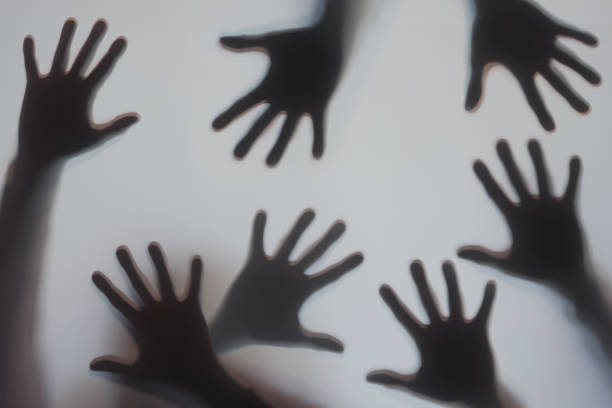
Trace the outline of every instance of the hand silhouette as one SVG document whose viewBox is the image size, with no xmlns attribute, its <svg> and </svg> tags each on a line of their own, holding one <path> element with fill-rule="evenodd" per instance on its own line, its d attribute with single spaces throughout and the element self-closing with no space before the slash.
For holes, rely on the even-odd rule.
<svg viewBox="0 0 612 408">
<path fill-rule="evenodd" d="M 345 229 L 344 223 L 338 221 L 328 231 L 322 239 L 297 261 L 291 262 L 289 258 L 299 239 L 314 217 L 314 211 L 308 210 L 302 214 L 274 257 L 268 257 L 264 251 L 263 238 L 266 216 L 264 212 L 259 212 L 255 218 L 249 258 L 242 272 L 232 285 L 215 320 L 211 325 L 211 336 L 216 350 L 226 350 L 236 347 L 241 343 L 252 341 L 267 343 L 279 343 L 323 349 L 335 352 L 343 352 L 343 346 L 341 342 L 329 335 L 313 333 L 302 328 L 298 317 L 300 308 L 312 294 L 333 282 L 359 265 L 364 257 L 359 253 L 355 253 L 323 271 L 313 275 L 306 275 L 305 271 L 324 254 L 327 250 L 343 233 Z"/>
<path fill-rule="evenodd" d="M 138 116 L 134 114 L 123 115 L 103 125 L 92 125 L 89 116 L 95 94 L 106 78 L 126 46 L 126 40 L 122 38 L 115 40 L 107 53 L 87 77 L 83 76 L 99 42 L 107 27 L 107 23 L 102 20 L 97 21 L 70 69 L 66 70 L 70 45 L 76 26 L 75 20 L 68 19 L 64 25 L 51 68 L 47 76 L 40 76 L 34 54 L 34 42 L 31 36 L 24 39 L 24 54 L 27 77 L 27 83 L 20 120 L 19 145 L 19 155 L 39 163 L 46 163 L 78 153 L 102 143 L 110 137 L 124 131 L 138 120 Z"/>
<path fill-rule="evenodd" d="M 552 19 L 530 2 L 523 0 L 476 0 L 476 15 L 473 26 L 472 36 L 471 75 L 465 105 L 466 110 L 473 110 L 481 99 L 483 77 L 486 65 L 492 63 L 499 63 L 505 66 L 517 79 L 532 109 L 545 129 L 551 132 L 555 127 L 553 119 L 547 110 L 539 92 L 536 87 L 534 77 L 536 73 L 541 74 L 559 94 L 563 96 L 576 111 L 586 113 L 590 107 L 568 84 L 562 74 L 551 65 L 552 58 L 575 71 L 591 84 L 600 84 L 601 78 L 597 73 L 557 43 L 557 37 L 562 36 L 572 38 L 590 46 L 596 46 L 598 41 L 593 35 L 571 28 Z"/>
<path fill-rule="evenodd" d="M 270 66 L 264 79 L 255 89 L 239 99 L 229 108 L 213 121 L 213 128 L 220 131 L 240 115 L 261 102 L 268 102 L 268 107 L 234 149 L 234 156 L 239 159 L 244 158 L 256 140 L 277 115 L 286 112 L 286 118 L 277 140 L 266 160 L 267 165 L 275 166 L 280 160 L 302 115 L 309 114 L 312 120 L 314 136 L 312 153 L 315 158 L 320 158 L 324 150 L 324 117 L 327 106 L 339 79 L 342 59 L 342 43 L 338 25 L 320 22 L 311 28 L 271 33 L 259 36 L 223 37 L 219 40 L 224 46 L 234 51 L 247 51 L 256 50 L 266 52 L 270 58 Z"/>
<path fill-rule="evenodd" d="M 151 243 L 148 249 L 157 271 L 160 299 L 151 293 L 136 266 L 127 248 L 120 247 L 116 254 L 132 285 L 142 301 L 142 306 L 136 306 L 131 302 L 100 272 L 94 273 L 92 280 L 96 286 L 127 321 L 128 327 L 133 334 L 139 348 L 139 357 L 132 363 L 125 363 L 112 356 L 99 357 L 91 362 L 90 368 L 95 371 L 102 371 L 121 375 L 131 380 L 155 381 L 181 387 L 193 392 L 207 394 L 214 392 L 220 381 L 226 375 L 214 355 L 208 334 L 208 330 L 199 302 L 199 294 L 202 270 L 202 263 L 200 257 L 194 257 L 191 266 L 191 279 L 183 299 L 177 299 L 162 251 L 157 243 Z"/>
<path fill-rule="evenodd" d="M 575 201 L 580 169 L 580 160 L 576 157 L 571 158 L 569 180 L 564 196 L 557 198 L 552 194 L 541 148 L 537 141 L 531 140 L 528 146 L 536 171 L 539 188 L 539 195 L 530 194 L 514 161 L 509 147 L 506 141 L 502 140 L 497 143 L 498 154 L 520 199 L 519 204 L 512 203 L 492 177 L 485 165 L 478 160 L 474 165 L 474 170 L 489 195 L 505 217 L 511 231 L 512 243 L 510 249 L 504 252 L 496 252 L 477 246 L 469 246 L 461 248 L 458 253 L 460 257 L 478 262 L 492 264 L 509 272 L 525 278 L 540 280 L 568 290 L 584 280 L 584 250 L 581 230 L 576 214 Z"/>
<path fill-rule="evenodd" d="M 411 264 L 411 272 L 430 322 L 428 326 L 418 321 L 400 300 L 390 286 L 384 285 L 380 288 L 380 294 L 397 319 L 401 323 L 414 339 L 421 355 L 421 367 L 415 374 L 403 375 L 387 370 L 371 371 L 366 378 L 370 382 L 390 386 L 399 386 L 434 399 L 449 402 L 460 402 L 470 406 L 487 407 L 499 406 L 495 386 L 495 373 L 494 360 L 488 338 L 487 331 L 488 320 L 495 294 L 495 284 L 491 282 L 487 283 L 482 304 L 474 319 L 467 322 L 463 315 L 463 308 L 455 271 L 452 263 L 448 261 L 443 264 L 443 270 L 448 289 L 449 306 L 450 314 L 448 318 L 442 318 L 427 282 L 422 264 L 417 260 Z"/>
</svg>

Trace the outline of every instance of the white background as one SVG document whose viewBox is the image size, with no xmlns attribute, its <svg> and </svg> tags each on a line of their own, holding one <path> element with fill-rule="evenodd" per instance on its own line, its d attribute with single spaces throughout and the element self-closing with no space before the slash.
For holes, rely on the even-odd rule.
<svg viewBox="0 0 612 408">
<path fill-rule="evenodd" d="M 152 272 L 145 245 L 155 239 L 164 246 L 178 289 L 184 286 L 190 257 L 199 252 L 206 262 L 201 304 L 210 320 L 245 259 L 252 220 L 258 208 L 267 210 L 266 248 L 271 252 L 305 207 L 313 207 L 318 215 L 296 250 L 297 255 L 340 217 L 348 223 L 346 235 L 312 271 L 335 262 L 354 250 L 362 250 L 366 260 L 357 270 L 315 296 L 302 308 L 301 319 L 306 328 L 336 335 L 347 347 L 343 354 L 259 346 L 241 349 L 221 358 L 230 371 L 270 400 L 291 406 L 326 407 L 426 407 L 438 405 L 411 394 L 366 383 L 366 372 L 384 367 L 408 373 L 418 369 L 419 357 L 413 342 L 394 319 L 377 294 L 380 283 L 390 283 L 419 317 L 425 316 L 407 271 L 410 260 L 423 259 L 430 281 L 446 311 L 446 294 L 440 267 L 444 259 L 455 260 L 467 311 L 472 314 L 480 303 L 485 282 L 495 278 L 499 287 L 489 329 L 500 381 L 528 407 L 609 407 L 612 393 L 603 376 L 609 368 L 588 334 L 572 319 L 565 304 L 546 289 L 503 276 L 499 271 L 456 260 L 456 249 L 463 244 L 484 244 L 502 250 L 509 244 L 508 228 L 471 171 L 473 159 L 483 158 L 505 188 L 510 188 L 493 148 L 498 137 L 507 138 L 532 187 L 535 183 L 525 143 L 532 136 L 541 140 L 556 191 L 566 187 L 569 157 L 577 153 L 583 161 L 579 209 L 599 277 L 605 281 L 612 266 L 609 244 L 612 231 L 611 140 L 609 75 L 612 71 L 612 4 L 607 0 L 540 0 L 541 6 L 558 17 L 596 34 L 601 44 L 593 49 L 566 39 L 562 42 L 603 74 L 603 84 L 595 88 L 564 68 L 571 85 L 592 104 L 588 116 L 579 115 L 539 77 L 538 83 L 559 130 L 548 135 L 540 127 L 513 78 L 501 67 L 489 72 L 483 105 L 475 115 L 464 112 L 471 12 L 468 1 L 431 0 L 427 1 L 369 0 L 342 79 L 329 110 L 326 153 L 320 162 L 310 158 L 311 126 L 304 118 L 278 168 L 269 169 L 263 164 L 283 121 L 277 119 L 242 162 L 235 161 L 231 151 L 264 106 L 246 114 L 222 133 L 211 130 L 213 118 L 260 80 L 268 64 L 264 54 L 232 54 L 218 46 L 219 35 L 262 32 L 305 24 L 316 2 L 299 0 L 160 1 L 2 0 L 0 7 L 0 48 L 3 52 L 0 116 L 4 136 L 0 140 L 0 165 L 5 169 L 14 153 L 19 110 L 25 83 L 21 46 L 24 35 L 34 34 L 41 71 L 49 67 L 63 21 L 71 15 L 80 22 L 72 50 L 78 49 L 97 17 L 108 19 L 110 26 L 98 55 L 119 35 L 128 37 L 128 49 L 97 97 L 92 116 L 100 122 L 127 111 L 137 111 L 143 118 L 132 130 L 98 151 L 72 161 L 65 169 L 55 202 L 40 295 L 39 346 L 47 398 L 57 407 L 167 407 L 172 405 L 108 381 L 88 371 L 90 359 L 108 353 L 135 358 L 137 351 L 130 337 L 90 282 L 91 272 L 101 269 L 124 291 L 128 287 L 113 253 L 118 244 L 129 245 L 145 272 Z"/>
</svg>

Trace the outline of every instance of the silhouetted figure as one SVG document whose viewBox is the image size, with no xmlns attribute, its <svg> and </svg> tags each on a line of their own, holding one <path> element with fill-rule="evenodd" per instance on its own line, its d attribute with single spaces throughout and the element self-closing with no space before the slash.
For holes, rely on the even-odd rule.
<svg viewBox="0 0 612 408">
<path fill-rule="evenodd" d="M 310 332 L 302 327 L 299 321 L 299 311 L 307 299 L 319 290 L 335 281 L 358 266 L 363 260 L 362 254 L 354 253 L 335 264 L 316 274 L 306 275 L 306 270 L 321 257 L 345 231 L 345 224 L 338 220 L 318 242 L 311 247 L 299 260 L 292 263 L 289 259 L 300 237 L 314 218 L 314 211 L 308 210 L 301 215 L 276 254 L 271 258 L 265 253 L 263 236 L 266 220 L 266 214 L 260 211 L 255 218 L 249 256 L 243 271 L 233 283 L 221 306 L 220 310 L 211 325 L 211 335 L 216 352 L 223 352 L 249 343 L 269 343 L 287 346 L 300 346 L 342 352 L 344 348 L 341 342 L 330 335 Z"/>
<path fill-rule="evenodd" d="M 137 306 L 122 293 L 100 272 L 95 272 L 92 277 L 93 282 L 125 319 L 139 348 L 139 355 L 135 361 L 130 363 L 111 356 L 100 357 L 92 361 L 90 366 L 92 370 L 117 374 L 119 381 L 145 391 L 182 402 L 186 400 L 182 395 L 160 386 L 168 386 L 190 394 L 193 399 L 191 403 L 206 403 L 214 407 L 264 407 L 268 406 L 252 392 L 244 389 L 230 378 L 218 361 L 213 351 L 206 322 L 201 310 L 199 296 L 202 271 L 202 261 L 198 256 L 194 257 L 191 264 L 191 277 L 183 297 L 179 299 L 176 295 L 161 248 L 158 243 L 151 243 L 148 248 L 156 269 L 160 296 L 155 295 L 148 289 L 149 285 L 138 270 L 127 248 L 123 247 L 118 248 L 116 255 L 132 286 L 140 298 L 142 304 Z"/>
<path fill-rule="evenodd" d="M 474 170 L 488 194 L 505 217 L 512 235 L 512 245 L 508 250 L 500 252 L 493 251 L 479 246 L 467 246 L 459 249 L 458 254 L 462 258 L 495 266 L 515 276 L 532 280 L 551 286 L 573 303 L 580 318 L 585 320 L 599 337 L 607 352 L 612 358 L 612 316 L 606 306 L 604 296 L 595 279 L 586 259 L 582 232 L 576 213 L 576 198 L 580 169 L 580 159 L 574 156 L 569 163 L 569 179 L 564 195 L 557 198 L 552 191 L 543 156 L 539 143 L 534 140 L 529 141 L 528 148 L 535 167 L 539 189 L 539 195 L 530 194 L 514 161 L 508 145 L 504 139 L 497 143 L 497 151 L 512 184 L 521 200 L 517 203 L 511 202 L 493 178 L 485 165 L 480 161 L 475 161 Z"/>
<path fill-rule="evenodd" d="M 482 82 L 488 64 L 497 63 L 504 65 L 517 79 L 532 109 L 535 113 L 544 129 L 551 131 L 555 129 L 555 123 L 546 108 L 535 83 L 535 74 L 541 74 L 558 93 L 562 95 L 575 110 L 584 114 L 589 110 L 589 106 L 567 83 L 561 72 L 555 69 L 551 63 L 553 59 L 575 71 L 591 84 L 600 84 L 601 77 L 591 68 L 582 62 L 568 50 L 562 47 L 556 39 L 560 36 L 569 37 L 591 46 L 597 45 L 598 41 L 593 35 L 569 27 L 556 21 L 547 15 L 528 0 L 475 0 L 476 15 L 473 25 L 471 51 L 471 75 L 465 105 L 466 110 L 474 110 L 482 98 Z"/>
<path fill-rule="evenodd" d="M 326 0 L 323 14 L 319 21 L 310 28 L 276 32 L 257 36 L 223 37 L 220 40 L 223 45 L 233 51 L 264 51 L 270 56 L 270 63 L 268 72 L 260 84 L 246 95 L 237 100 L 234 104 L 214 120 L 213 127 L 217 130 L 221 130 L 239 116 L 257 104 L 264 102 L 268 104 L 266 111 L 257 119 L 248 132 L 235 148 L 234 156 L 239 159 L 244 158 L 256 140 L 277 115 L 286 113 L 286 118 L 276 143 L 270 152 L 266 160 L 267 165 L 274 166 L 279 162 L 302 116 L 309 115 L 312 119 L 314 138 L 311 152 L 315 158 L 320 158 L 324 150 L 325 113 L 329 102 L 339 80 L 343 58 L 344 40 L 343 32 L 345 28 L 347 8 L 347 0 Z"/>
<path fill-rule="evenodd" d="M 68 69 L 69 48 L 76 26 L 76 21 L 70 18 L 64 25 L 50 71 L 46 76 L 40 75 L 34 55 L 34 42 L 32 37 L 26 37 L 23 48 L 27 78 L 27 84 L 21 112 L 17 155 L 8 172 L 0 209 L 0 326 L 3 332 L 0 347 L 0 407 L 45 407 L 42 387 L 37 376 L 36 349 L 33 343 L 38 284 L 42 267 L 41 262 L 43 255 L 50 210 L 61 171 L 66 160 L 95 147 L 124 131 L 139 119 L 135 114 L 123 115 L 108 123 L 101 125 L 91 124 L 90 113 L 93 98 L 125 48 L 127 40 L 118 38 L 89 75 L 83 76 L 107 27 L 107 23 L 101 20 L 96 23 L 71 67 Z"/>
<path fill-rule="evenodd" d="M 459 402 L 471 407 L 487 408 L 502 407 L 497 392 L 494 359 L 487 333 L 488 320 L 495 294 L 495 282 L 487 282 L 482 303 L 474 319 L 465 321 L 461 297 L 454 268 L 450 260 L 443 264 L 444 276 L 447 284 L 450 315 L 446 318 L 442 317 L 427 282 L 423 267 L 419 260 L 411 263 L 411 271 L 422 302 L 429 319 L 429 325 L 422 324 L 398 298 L 390 286 L 384 285 L 380 288 L 380 294 L 397 319 L 412 336 L 421 354 L 421 367 L 415 374 L 402 375 L 388 370 L 371 371 L 367 377 L 367 381 L 388 386 L 399 386 L 426 397 L 447 402 Z"/>
</svg>

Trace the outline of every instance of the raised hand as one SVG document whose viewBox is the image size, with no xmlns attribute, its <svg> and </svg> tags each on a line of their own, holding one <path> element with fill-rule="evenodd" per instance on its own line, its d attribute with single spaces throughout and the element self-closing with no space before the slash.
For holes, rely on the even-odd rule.
<svg viewBox="0 0 612 408">
<path fill-rule="evenodd" d="M 306 300 L 313 294 L 355 268 L 362 262 L 363 256 L 359 253 L 355 253 L 322 271 L 312 275 L 305 275 L 306 270 L 321 257 L 345 231 L 345 225 L 340 221 L 336 222 L 321 239 L 308 250 L 299 260 L 292 262 L 289 258 L 300 237 L 314 218 L 314 211 L 308 210 L 302 214 L 274 257 L 267 256 L 264 250 L 263 239 L 266 215 L 260 211 L 255 218 L 249 258 L 242 272 L 232 285 L 222 304 L 220 311 L 211 326 L 211 335 L 215 349 L 219 351 L 225 351 L 250 342 L 266 343 L 317 348 L 337 352 L 343 352 L 343 346 L 341 342 L 329 335 L 316 333 L 303 329 L 299 321 L 299 311 Z"/>
<path fill-rule="evenodd" d="M 70 19 L 65 22 L 50 71 L 44 76 L 39 73 L 34 54 L 34 42 L 32 37 L 27 37 L 24 41 L 24 53 L 27 78 L 27 85 L 21 113 L 19 137 L 19 156 L 40 163 L 46 163 L 87 150 L 124 131 L 138 120 L 138 116 L 134 114 L 124 114 L 105 124 L 97 125 L 91 123 L 90 112 L 97 89 L 101 86 L 126 47 L 126 41 L 123 37 L 115 40 L 106 54 L 88 76 L 83 76 L 107 27 L 106 21 L 98 20 L 93 27 L 90 34 L 73 63 L 71 68 L 67 70 L 70 44 L 76 27 L 76 20 Z"/>
<path fill-rule="evenodd" d="M 581 161 L 576 157 L 572 158 L 569 165 L 569 179 L 564 195 L 557 198 L 552 191 L 539 142 L 531 140 L 528 145 L 529 151 L 535 167 L 539 189 L 539 196 L 529 192 L 512 156 L 510 149 L 506 141 L 502 140 L 497 143 L 497 152 L 516 191 L 520 201 L 516 203 L 511 202 L 495 181 L 482 161 L 475 161 L 474 170 L 488 194 L 505 217 L 512 235 L 512 245 L 507 251 L 497 252 L 478 246 L 467 246 L 460 249 L 458 253 L 460 257 L 478 262 L 492 264 L 513 274 L 526 278 L 535 279 L 564 289 L 568 289 L 584 282 L 584 249 L 581 229 L 577 218 L 575 205 Z"/>
<path fill-rule="evenodd" d="M 600 84 L 601 78 L 593 69 L 582 62 L 569 51 L 558 44 L 557 38 L 561 36 L 571 38 L 591 46 L 597 45 L 598 41 L 593 35 L 570 27 L 552 19 L 530 2 L 525 0 L 476 0 L 476 15 L 472 29 L 471 75 L 465 105 L 466 110 L 474 110 L 482 98 L 482 84 L 487 64 L 498 63 L 504 65 L 517 79 L 531 107 L 544 129 L 551 131 L 555 129 L 555 124 L 543 101 L 535 83 L 535 74 L 541 74 L 559 94 L 578 112 L 585 113 L 589 110 L 589 106 L 568 84 L 561 72 L 555 69 L 551 63 L 553 59 L 575 71 L 591 84 Z"/>
<path fill-rule="evenodd" d="M 191 390 L 209 382 L 212 387 L 216 377 L 223 372 L 211 348 L 207 326 L 202 313 L 199 301 L 199 294 L 202 270 L 202 263 L 200 257 L 194 257 L 191 266 L 191 278 L 182 300 L 176 296 L 163 254 L 158 244 L 152 242 L 148 249 L 156 268 L 159 286 L 159 298 L 152 294 L 126 247 L 120 247 L 115 254 L 143 305 L 137 306 L 123 294 L 100 272 L 94 273 L 92 280 L 96 286 L 125 319 L 139 347 L 139 355 L 135 362 L 127 363 L 110 356 L 99 357 L 92 361 L 90 366 L 92 370 L 108 372 L 142 380 L 151 380 L 187 387 Z"/>
<path fill-rule="evenodd" d="M 339 21 L 331 21 L 324 17 L 320 22 L 312 27 L 296 30 L 276 32 L 258 36 L 223 37 L 219 40 L 227 48 L 234 51 L 264 51 L 270 56 L 270 66 L 264 79 L 257 87 L 241 98 L 213 121 L 213 128 L 217 130 L 223 129 L 236 118 L 257 104 L 264 102 L 268 104 L 266 111 L 257 119 L 248 132 L 234 149 L 234 156 L 239 159 L 244 158 L 260 135 L 278 114 L 285 113 L 286 117 L 278 138 L 266 160 L 267 165 L 274 166 L 279 162 L 295 130 L 302 115 L 309 115 L 312 120 L 314 138 L 311 152 L 315 158 L 320 158 L 324 150 L 324 119 L 327 106 L 339 79 L 342 60 L 342 41 Z M 332 3 L 340 1 L 331 0 Z"/>
<path fill-rule="evenodd" d="M 411 271 L 422 302 L 429 319 L 429 326 L 419 322 L 400 300 L 390 286 L 384 285 L 380 288 L 381 296 L 396 318 L 405 328 L 413 338 L 421 355 L 421 367 L 415 374 L 402 375 L 388 370 L 381 370 L 370 372 L 367 377 L 367 381 L 387 386 L 399 386 L 421 395 L 447 402 L 459 402 L 475 407 L 493 407 L 500 406 L 496 391 L 494 360 L 487 333 L 488 320 L 495 294 L 495 283 L 487 282 L 482 303 L 474 319 L 465 321 L 461 297 L 454 268 L 451 262 L 447 261 L 443 265 L 444 276 L 447 283 L 450 315 L 446 318 L 442 317 L 427 282 L 422 264 L 416 260 L 411 266 Z"/>
</svg>

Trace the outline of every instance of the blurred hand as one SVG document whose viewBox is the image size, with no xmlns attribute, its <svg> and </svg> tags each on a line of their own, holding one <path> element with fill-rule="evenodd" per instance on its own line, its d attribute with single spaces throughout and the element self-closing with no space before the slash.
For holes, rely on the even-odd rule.
<svg viewBox="0 0 612 408">
<path fill-rule="evenodd" d="M 561 73 L 550 64 L 553 59 L 575 71 L 591 84 L 599 84 L 601 80 L 600 76 L 557 42 L 559 36 L 569 37 L 591 46 L 597 45 L 598 40 L 591 34 L 574 29 L 555 21 L 528 1 L 522 0 L 476 0 L 476 15 L 472 30 L 471 75 L 465 105 L 467 110 L 475 109 L 482 97 L 482 82 L 487 64 L 496 63 L 502 64 L 516 77 L 532 109 L 535 113 L 544 129 L 551 131 L 555 129 L 555 123 L 546 108 L 535 84 L 535 74 L 541 74 L 559 94 L 564 97 L 577 112 L 586 113 L 590 107 L 569 85 Z"/>
<path fill-rule="evenodd" d="M 474 170 L 490 197 L 505 217 L 512 235 L 512 245 L 507 251 L 497 252 L 478 246 L 467 246 L 460 249 L 458 255 L 463 258 L 482 263 L 488 263 L 505 270 L 517 276 L 541 281 L 568 289 L 573 287 L 584 279 L 584 250 L 581 229 L 577 218 L 575 204 L 580 168 L 580 161 L 576 156 L 571 159 L 569 167 L 569 181 L 563 197 L 555 197 L 552 192 L 542 152 L 539 143 L 533 139 L 528 143 L 529 151 L 535 167 L 539 189 L 539 195 L 534 195 L 529 192 L 512 156 L 510 149 L 506 141 L 502 140 L 497 143 L 497 152 L 519 197 L 519 203 L 513 203 L 494 180 L 485 164 L 480 161 L 475 161 Z"/>
<path fill-rule="evenodd" d="M 267 73 L 262 82 L 254 89 L 239 99 L 229 108 L 214 120 L 213 127 L 217 130 L 223 129 L 236 118 L 257 104 L 264 102 L 268 104 L 266 111 L 260 116 L 234 150 L 235 157 L 240 159 L 245 157 L 256 140 L 277 115 L 285 112 L 286 118 L 279 136 L 265 162 L 270 166 L 275 166 L 280 160 L 298 124 L 300 117 L 306 113 L 312 120 L 314 136 L 312 153 L 315 158 L 320 158 L 324 150 L 324 118 L 326 109 L 339 79 L 342 59 L 342 44 L 338 28 L 322 23 L 309 28 L 289 31 L 275 32 L 259 36 L 223 37 L 219 40 L 227 48 L 234 51 L 250 51 L 254 50 L 266 52 L 270 58 L 270 65 Z"/>
<path fill-rule="evenodd" d="M 362 262 L 363 256 L 359 253 L 354 253 L 333 266 L 313 275 L 305 275 L 306 270 L 321 257 L 345 231 L 345 224 L 339 221 L 334 224 L 322 238 L 297 261 L 293 262 L 288 260 L 300 237 L 314 218 L 314 211 L 308 210 L 302 214 L 274 257 L 268 257 L 264 250 L 263 238 L 266 216 L 263 212 L 258 213 L 254 222 L 249 258 L 242 272 L 232 285 L 211 328 L 211 333 L 216 348 L 229 349 L 241 339 L 246 339 L 266 343 L 278 343 L 316 348 L 337 352 L 343 352 L 342 342 L 328 335 L 310 332 L 302 328 L 299 319 L 299 311 L 306 300 L 316 292 L 355 268 Z"/>
<path fill-rule="evenodd" d="M 464 318 L 461 298 L 453 265 L 448 261 L 444 263 L 443 270 L 448 289 L 450 315 L 447 319 L 442 317 L 428 285 L 422 265 L 418 260 L 411 264 L 411 272 L 430 323 L 426 326 L 414 317 L 389 286 L 383 285 L 380 289 L 380 294 L 397 319 L 412 336 L 421 355 L 421 367 L 415 374 L 402 375 L 388 370 L 373 371 L 368 374 L 367 381 L 388 386 L 399 386 L 422 395 L 445 402 L 461 402 L 469 406 L 488 407 L 499 406 L 495 389 L 495 374 L 494 361 L 487 333 L 488 320 L 495 294 L 495 283 L 489 282 L 486 287 L 483 300 L 475 318 L 469 321 Z"/>
<path fill-rule="evenodd" d="M 75 20 L 70 19 L 65 22 L 51 68 L 47 76 L 43 76 L 39 73 L 34 54 L 34 42 L 32 37 L 27 37 L 24 41 L 24 52 L 27 83 L 20 120 L 19 143 L 19 156 L 42 164 L 83 152 L 124 131 L 139 120 L 137 114 L 124 114 L 105 124 L 97 125 L 91 123 L 90 112 L 97 89 L 101 86 L 126 46 L 126 40 L 122 38 L 115 40 L 107 53 L 89 75 L 84 75 L 97 46 L 107 27 L 106 21 L 100 20 L 96 23 L 70 69 L 67 69 L 70 45 L 76 26 Z"/>
<path fill-rule="evenodd" d="M 191 279 L 182 299 L 177 299 L 161 248 L 157 243 L 150 243 L 148 250 L 156 268 L 159 285 L 159 298 L 152 294 L 126 247 L 120 247 L 117 251 L 117 258 L 125 271 L 135 291 L 141 299 L 143 306 L 136 306 L 101 273 L 96 271 L 92 278 L 94 283 L 123 317 L 139 348 L 139 355 L 135 362 L 127 363 L 115 357 L 109 356 L 100 357 L 92 361 L 90 366 L 92 370 L 117 374 L 130 380 L 156 381 L 181 387 L 204 394 L 210 394 L 201 387 L 208 387 L 208 391 L 215 391 L 215 387 L 225 375 L 213 352 L 208 333 L 208 329 L 202 313 L 199 301 L 199 294 L 202 270 L 202 263 L 200 257 L 194 257 L 191 266 Z"/>
</svg>

